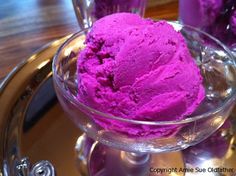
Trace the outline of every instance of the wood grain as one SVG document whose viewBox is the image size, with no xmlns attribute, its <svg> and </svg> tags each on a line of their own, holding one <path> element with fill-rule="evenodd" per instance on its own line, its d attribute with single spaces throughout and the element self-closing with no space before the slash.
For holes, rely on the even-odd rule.
<svg viewBox="0 0 236 176">
<path fill-rule="evenodd" d="M 40 48 L 40 47 L 49 42 L 71 33 L 78 31 L 79 29 L 73 9 L 72 2 L 69 0 L 11 0 L 7 1 L 1 1 L 0 6 L 0 81 L 8 73 L 19 63 L 26 59 Z M 161 6 L 149 7 L 146 11 L 146 17 L 158 18 L 171 20 L 176 19 L 178 12 L 178 2 L 176 1 Z"/>
<path fill-rule="evenodd" d="M 38 49 L 45 44 L 51 41 L 78 30 L 78 27 L 75 15 L 74 14 L 72 5 L 71 1 L 65 0 L 19 0 L 11 0 L 7 1 L 2 1 L 0 5 L 0 78 L 4 77 L 11 69 L 19 63 L 26 59 L 31 55 Z"/>
</svg>

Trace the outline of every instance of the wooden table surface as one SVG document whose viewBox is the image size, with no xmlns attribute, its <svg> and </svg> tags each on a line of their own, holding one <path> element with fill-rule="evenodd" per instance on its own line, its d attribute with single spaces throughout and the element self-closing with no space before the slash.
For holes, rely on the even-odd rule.
<svg viewBox="0 0 236 176">
<path fill-rule="evenodd" d="M 78 31 L 79 29 L 73 9 L 71 0 L 8 0 L 4 1 L 1 1 L 0 6 L 0 80 L 3 78 L 18 64 L 29 57 L 41 47 L 51 41 L 71 33 Z M 178 12 L 178 2 L 176 1 L 164 5 L 152 6 L 147 8 L 145 16 L 147 17 L 176 20 Z"/>
</svg>

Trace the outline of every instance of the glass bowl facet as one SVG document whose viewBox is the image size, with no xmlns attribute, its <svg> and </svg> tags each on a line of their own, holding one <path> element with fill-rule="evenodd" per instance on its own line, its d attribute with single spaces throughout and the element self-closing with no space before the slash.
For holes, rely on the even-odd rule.
<svg viewBox="0 0 236 176">
<path fill-rule="evenodd" d="M 213 37 L 190 26 L 184 26 L 178 23 L 170 22 L 176 29 L 181 32 L 186 40 L 189 49 L 192 55 L 199 67 L 204 78 L 203 82 L 206 94 L 204 101 L 200 105 L 194 113 L 182 120 L 170 121 L 147 121 L 131 120 L 113 116 L 87 106 L 77 100 L 77 73 L 76 69 L 78 56 L 80 52 L 85 46 L 84 42 L 88 29 L 79 32 L 75 34 L 64 43 L 59 49 L 54 58 L 53 65 L 53 77 L 55 89 L 59 100 L 63 108 L 69 115 L 72 121 L 84 132 L 90 137 L 104 144 L 121 150 L 133 152 L 159 152 L 179 150 L 198 143 L 207 138 L 221 126 L 229 115 L 234 105 L 236 90 L 236 67 L 234 59 L 231 53 L 223 44 Z M 130 129 L 134 131 L 134 135 L 126 134 Z M 138 132 L 139 136 L 135 136 Z"/>
</svg>

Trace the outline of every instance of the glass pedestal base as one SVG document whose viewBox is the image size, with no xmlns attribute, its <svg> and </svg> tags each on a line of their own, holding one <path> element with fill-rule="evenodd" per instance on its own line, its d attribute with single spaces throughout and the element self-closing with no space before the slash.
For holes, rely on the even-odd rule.
<svg viewBox="0 0 236 176">
<path fill-rule="evenodd" d="M 131 153 L 111 148 L 91 139 L 84 134 L 78 138 L 75 149 L 76 151 L 78 169 L 81 175 L 104 176 L 128 176 L 133 175 L 137 176 L 154 175 L 158 174 L 163 176 L 171 174 L 169 173 L 174 173 L 174 169 L 184 168 L 184 163 L 183 158 L 181 152 L 174 152 L 157 154 L 137 153 Z M 182 175 L 179 172 L 178 175 Z M 162 170 L 167 169 L 169 170 Z"/>
</svg>

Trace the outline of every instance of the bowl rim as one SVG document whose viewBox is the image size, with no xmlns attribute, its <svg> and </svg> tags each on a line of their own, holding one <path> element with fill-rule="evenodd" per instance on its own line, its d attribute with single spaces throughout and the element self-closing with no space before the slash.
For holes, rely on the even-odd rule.
<svg viewBox="0 0 236 176">
<path fill-rule="evenodd" d="M 138 120 L 128 119 L 120 117 L 105 113 L 93 108 L 88 106 L 81 102 L 76 99 L 71 95 L 66 90 L 60 86 L 60 81 L 59 83 L 60 77 L 57 73 L 57 66 L 56 64 L 59 56 L 62 49 L 66 47 L 68 43 L 72 42 L 73 40 L 82 35 L 85 35 L 90 29 L 91 28 L 86 28 L 84 29 L 79 31 L 75 33 L 62 44 L 58 49 L 56 53 L 53 58 L 52 67 L 54 86 L 55 87 L 56 86 L 60 89 L 65 96 L 66 94 L 65 98 L 69 100 L 69 102 L 75 105 L 75 106 L 79 106 L 85 108 L 85 109 L 90 111 L 90 113 L 99 115 L 100 116 L 111 119 L 124 122 L 133 124 L 146 125 L 169 125 L 184 124 L 192 122 L 206 118 L 210 116 L 213 116 L 224 109 L 225 108 L 230 104 L 232 103 L 233 104 L 236 98 L 236 90 L 233 90 L 232 95 L 224 101 L 221 105 L 214 109 L 199 115 L 193 116 L 190 115 L 183 119 L 164 121 L 150 121 Z M 184 27 L 190 28 L 190 29 L 202 34 L 209 38 L 215 42 L 227 53 L 232 60 L 234 64 L 232 64 L 236 67 L 234 56 L 231 52 L 230 49 L 216 38 L 205 32 L 197 28 L 187 25 L 180 24 L 178 21 L 166 21 L 173 26 L 176 30 L 181 29 Z"/>
</svg>

